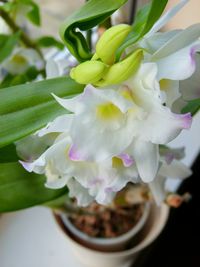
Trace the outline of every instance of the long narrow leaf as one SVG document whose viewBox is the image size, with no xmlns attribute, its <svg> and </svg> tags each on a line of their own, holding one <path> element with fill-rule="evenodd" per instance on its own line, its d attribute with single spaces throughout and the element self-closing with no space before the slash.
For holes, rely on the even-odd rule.
<svg viewBox="0 0 200 267">
<path fill-rule="evenodd" d="M 21 138 L 34 132 L 45 125 L 56 117 L 66 112 L 54 99 L 51 94 L 51 92 L 61 97 L 72 97 L 72 96 L 82 92 L 84 86 L 76 83 L 69 77 L 62 77 L 48 80 L 5 88 L 0 90 L 0 147 L 7 145 Z"/>
<path fill-rule="evenodd" d="M 14 144 L 11 144 L 2 148 L 0 148 L 0 163 L 2 163 L 15 162 L 19 160 L 19 158 L 16 152 L 16 148 Z"/>
<path fill-rule="evenodd" d="M 20 164 L 16 162 L 10 163 L 0 164 L 0 212 L 5 212 L 17 210 L 26 208 L 52 201 L 62 196 L 67 194 L 67 188 L 57 190 L 53 190 L 45 188 L 44 184 L 46 179 L 44 176 L 26 172 Z"/>
<path fill-rule="evenodd" d="M 125 49 L 129 46 L 133 44 L 145 35 L 153 26 L 158 19 L 159 19 L 163 12 L 167 4 L 168 0 L 152 0 L 152 2 L 144 6 L 137 14 L 133 25 L 132 30 L 127 37 L 124 42 L 118 50 L 117 53 L 117 57 L 119 60 L 119 58 Z"/>
</svg>

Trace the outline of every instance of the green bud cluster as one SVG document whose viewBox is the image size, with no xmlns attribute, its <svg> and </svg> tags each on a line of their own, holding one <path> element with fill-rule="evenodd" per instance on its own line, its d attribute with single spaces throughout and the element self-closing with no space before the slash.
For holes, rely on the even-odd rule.
<svg viewBox="0 0 200 267">
<path fill-rule="evenodd" d="M 121 83 L 122 81 L 126 80 L 137 71 L 143 57 L 143 49 L 138 49 L 120 61 L 115 64 L 115 56 L 116 52 L 119 47 L 123 42 L 131 30 L 131 26 L 125 24 L 121 24 L 116 26 L 112 27 L 103 33 L 103 34 L 96 44 L 96 52 L 93 56 L 92 59 L 81 64 L 71 70 L 70 75 L 76 81 L 81 84 L 92 84 L 100 87 L 115 84 Z"/>
</svg>

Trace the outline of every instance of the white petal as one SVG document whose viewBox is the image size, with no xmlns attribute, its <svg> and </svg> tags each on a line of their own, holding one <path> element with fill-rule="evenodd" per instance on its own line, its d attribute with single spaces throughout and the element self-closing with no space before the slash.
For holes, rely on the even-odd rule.
<svg viewBox="0 0 200 267">
<path fill-rule="evenodd" d="M 53 94 L 53 95 L 58 103 L 68 110 L 78 115 L 86 111 L 94 111 L 94 108 L 99 104 L 103 103 L 110 102 L 117 106 L 123 113 L 127 111 L 128 109 L 132 104 L 122 96 L 119 95 L 116 90 L 106 88 L 102 89 L 97 89 L 91 85 L 87 85 L 84 90 L 84 92 L 76 97 L 68 99 L 63 99 L 58 97 Z"/>
<path fill-rule="evenodd" d="M 43 63 L 41 58 L 39 54 L 34 49 L 30 49 L 26 48 L 27 49 L 22 49 L 20 50 L 20 54 L 26 58 L 27 58 L 28 62 L 29 62 L 30 66 L 37 66 L 37 68 L 41 69 L 43 67 Z"/>
<path fill-rule="evenodd" d="M 132 153 L 135 160 L 138 171 L 141 178 L 144 182 L 150 182 L 154 179 L 157 174 L 159 163 L 158 146 L 149 142 L 144 142 L 139 140 L 135 140 L 131 147 Z"/>
<path fill-rule="evenodd" d="M 58 103 L 62 106 L 69 111 L 73 112 L 77 112 L 77 108 L 79 110 L 82 106 L 80 105 L 79 107 L 79 100 L 81 97 L 81 95 L 79 95 L 76 97 L 68 99 L 61 98 L 52 93 L 53 96 Z"/>
<path fill-rule="evenodd" d="M 196 68 L 195 57 L 195 53 L 200 50 L 200 41 L 196 41 L 190 45 L 166 57 L 161 59 L 157 60 L 158 70 L 158 78 L 159 80 L 164 79 L 179 80 L 183 80 L 189 78 L 194 72 Z"/>
<path fill-rule="evenodd" d="M 58 117 L 52 122 L 48 123 L 48 125 L 44 128 L 38 131 L 37 133 L 40 137 L 50 133 L 69 132 L 73 118 L 73 115 L 71 114 L 67 114 L 69 115 L 63 115 Z"/>
<path fill-rule="evenodd" d="M 158 82 L 157 77 L 158 68 L 156 63 L 144 63 L 143 65 L 142 63 L 138 71 L 135 75 L 125 82 L 125 83 L 131 90 L 133 94 L 133 98 L 135 103 L 140 107 L 144 107 L 145 108 L 149 106 L 149 103 L 151 107 L 152 105 L 152 101 L 159 100 L 157 101 L 161 102 L 161 96 L 160 87 Z"/>
<path fill-rule="evenodd" d="M 183 99 L 188 101 L 191 100 L 198 98 L 200 98 L 200 56 L 198 53 L 195 58 L 196 62 L 196 70 L 194 74 L 188 79 L 180 82 L 180 90 Z"/>
<path fill-rule="evenodd" d="M 19 140 L 20 141 L 15 142 L 17 154 L 24 160 L 29 161 L 29 162 L 34 160 L 38 158 L 48 147 L 52 145 L 56 137 L 52 135 L 49 135 L 42 138 L 39 138 L 37 135 L 33 134 L 35 135 L 31 135 Z"/>
<path fill-rule="evenodd" d="M 173 38 L 170 39 L 160 47 L 161 48 L 157 50 L 152 57 L 153 62 L 154 61 L 168 56 L 190 45 L 194 42 L 197 41 L 200 36 L 200 24 L 195 24 L 185 29 L 180 31 L 176 34 L 175 34 Z"/>
<path fill-rule="evenodd" d="M 162 32 L 158 32 L 148 37 L 144 36 L 139 43 L 139 47 L 141 47 L 145 49 L 148 53 L 153 54 L 155 53 L 168 42 L 178 34 L 182 31 L 180 30 L 172 30 L 174 31 Z"/>
<path fill-rule="evenodd" d="M 175 114 L 171 112 L 168 108 L 163 106 L 159 104 L 159 105 L 155 103 L 154 107 L 150 111 L 149 109 L 149 114 L 147 114 L 146 118 L 140 121 L 135 121 L 133 117 L 132 121 L 133 133 L 135 136 L 139 136 L 140 139 L 146 141 L 150 141 L 157 144 L 165 144 L 169 142 L 178 136 L 182 129 L 189 129 L 192 122 L 192 118 L 190 113 L 184 114 Z"/>
<path fill-rule="evenodd" d="M 97 89 L 91 85 L 87 85 L 84 90 L 84 92 L 75 97 L 67 99 L 57 97 L 56 95 L 52 94 L 58 103 L 66 109 L 78 115 L 79 114 L 80 114 L 86 110 L 89 110 L 97 104 L 101 103 L 103 101 L 96 96 L 100 93 L 101 94 L 100 90 Z"/>
<path fill-rule="evenodd" d="M 164 92 L 166 96 L 166 98 L 165 102 L 167 107 L 171 108 L 173 104 L 176 100 L 180 98 L 181 95 L 179 91 L 179 81 L 167 80 L 161 80 L 160 85 L 162 92 Z"/>
<path fill-rule="evenodd" d="M 57 155 L 60 154 L 64 161 L 65 159 L 66 158 L 62 156 L 65 155 L 63 151 L 65 151 L 67 147 L 67 144 L 69 144 L 69 140 L 70 139 L 66 138 L 57 143 L 53 145 L 44 152 L 39 158 L 32 162 L 26 162 L 20 161 L 20 162 L 27 171 L 31 172 L 33 171 L 39 174 L 41 174 L 45 172 L 45 168 L 49 160 L 55 159 L 56 157 L 58 161 Z M 59 163 L 62 164 L 62 162 Z"/>
<path fill-rule="evenodd" d="M 152 194 L 157 204 L 157 205 L 161 205 L 161 204 L 164 200 L 166 196 L 165 185 L 165 180 L 166 180 L 163 176 L 159 175 L 157 175 L 157 176 L 153 181 L 148 184 Z"/>
<path fill-rule="evenodd" d="M 167 24 L 168 21 L 178 13 L 180 9 L 184 7 L 184 5 L 189 1 L 187 0 L 181 0 L 178 4 L 171 9 L 169 10 L 162 16 L 161 17 L 154 25 L 150 31 L 145 35 L 148 36 L 149 36 L 158 31 L 166 24 Z"/>
<path fill-rule="evenodd" d="M 67 185 L 68 179 L 69 181 L 69 177 L 64 176 L 64 177 L 53 180 L 55 181 L 48 182 L 48 180 L 45 184 L 46 187 L 52 189 L 58 189 L 62 188 Z"/>
<path fill-rule="evenodd" d="M 149 141 L 153 143 L 159 144 L 163 144 L 167 143 L 173 139 L 179 134 L 182 129 L 189 129 L 192 121 L 190 114 L 186 114 L 180 115 L 172 113 L 169 108 L 163 106 L 162 101 L 159 85 L 156 78 L 157 72 L 157 67 L 155 63 L 146 63 L 142 64 L 139 70 L 136 75 L 127 81 L 126 83 L 132 92 L 134 101 L 140 108 L 139 117 L 135 110 L 130 108 L 128 116 L 128 123 L 132 128 L 132 136 L 137 137 L 144 141 Z"/>
<path fill-rule="evenodd" d="M 178 178 L 183 179 L 189 177 L 192 173 L 190 169 L 185 165 L 181 162 L 177 160 L 173 160 L 171 164 L 168 165 L 168 164 L 163 163 L 159 171 L 159 174 L 165 176 L 165 177 L 174 178 Z"/>
<path fill-rule="evenodd" d="M 113 156 L 121 154 L 132 141 L 131 136 L 131 128 L 125 125 L 122 129 L 120 129 L 113 131 L 109 130 L 105 131 L 102 131 L 101 126 L 96 122 L 84 124 L 79 118 L 74 122 L 71 134 L 72 134 L 73 145 L 70 150 L 69 155 L 71 160 L 87 160 L 102 161 Z M 81 138 L 79 137 L 81 132 Z"/>
<path fill-rule="evenodd" d="M 164 147 L 160 146 L 159 149 L 159 151 L 160 155 L 165 162 L 166 163 L 169 165 L 174 159 L 178 159 L 179 160 L 184 158 L 185 156 L 185 149 L 184 147 L 178 148 L 173 148 L 162 146 Z"/>
<path fill-rule="evenodd" d="M 69 153 L 70 159 L 75 161 L 86 160 L 102 161 L 113 156 L 121 154 L 131 142 L 131 129 L 127 123 L 126 116 L 126 112 L 129 108 L 134 106 L 134 103 L 124 98 L 120 93 L 121 91 L 116 91 L 109 89 L 96 89 L 91 87 L 87 87 L 83 95 L 80 96 L 81 100 L 80 106 L 83 106 L 78 110 L 74 109 L 76 113 L 71 126 L 70 133 L 73 143 Z M 108 105 L 108 112 L 105 107 L 105 114 L 103 113 L 102 117 L 97 113 L 98 107 L 103 107 Z M 74 106 L 79 104 L 80 99 L 76 99 L 77 103 L 74 103 Z M 113 114 L 111 113 L 113 108 Z"/>
<path fill-rule="evenodd" d="M 69 189 L 69 196 L 71 197 L 75 197 L 79 206 L 88 206 L 94 199 L 93 197 L 89 195 L 88 190 L 82 186 L 81 185 L 80 183 L 73 178 L 69 180 L 67 185 Z"/>
<path fill-rule="evenodd" d="M 19 162 L 28 172 L 32 172 L 34 171 L 35 173 L 42 174 L 44 173 L 45 165 L 46 162 L 45 161 L 44 155 L 43 155 L 35 161 L 33 162 L 25 162 L 20 160 Z"/>
<path fill-rule="evenodd" d="M 61 71 L 58 64 L 55 60 L 51 59 L 49 59 L 48 61 L 47 59 L 46 68 L 46 74 L 47 78 L 46 76 L 47 79 L 57 77 L 61 75 Z"/>
</svg>

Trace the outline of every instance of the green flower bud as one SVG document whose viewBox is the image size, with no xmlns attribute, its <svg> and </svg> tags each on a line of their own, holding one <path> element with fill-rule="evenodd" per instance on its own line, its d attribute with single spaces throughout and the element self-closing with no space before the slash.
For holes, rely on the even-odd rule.
<svg viewBox="0 0 200 267">
<path fill-rule="evenodd" d="M 115 59 L 115 55 L 116 51 L 118 48 L 120 46 L 131 30 L 131 26 L 129 25 L 124 24 L 120 24 L 115 26 L 114 26 L 105 31 L 99 40 L 96 45 L 96 53 L 101 60 L 105 63 L 110 65 L 114 63 Z"/>
<path fill-rule="evenodd" d="M 72 79 L 81 84 L 85 84 L 94 83 L 98 81 L 103 78 L 104 73 L 107 69 L 107 66 L 103 63 L 101 61 L 97 61 L 93 60 L 95 61 L 86 61 L 82 63 L 76 67 L 71 70 L 70 75 Z"/>
<path fill-rule="evenodd" d="M 118 84 L 126 80 L 136 72 L 140 65 L 141 61 L 143 58 L 143 51 L 142 49 L 138 49 L 133 53 L 123 60 L 111 66 L 106 73 L 101 81 L 100 81 L 94 84 L 98 86 L 105 86 L 114 84 Z"/>
</svg>

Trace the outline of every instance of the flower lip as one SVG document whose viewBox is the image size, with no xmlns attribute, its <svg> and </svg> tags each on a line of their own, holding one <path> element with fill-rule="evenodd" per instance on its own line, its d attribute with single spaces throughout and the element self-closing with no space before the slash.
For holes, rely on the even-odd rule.
<svg viewBox="0 0 200 267">
<path fill-rule="evenodd" d="M 19 162 L 28 172 L 32 172 L 33 170 L 33 164 L 28 162 L 26 162 L 19 160 Z"/>
<path fill-rule="evenodd" d="M 80 154 L 77 149 L 76 145 L 73 144 L 73 146 L 72 144 L 69 150 L 69 154 L 68 152 L 69 158 L 73 161 L 81 161 L 85 159 L 80 155 Z"/>
<path fill-rule="evenodd" d="M 119 155 L 118 158 L 120 158 L 122 160 L 124 167 L 128 167 L 132 166 L 135 162 L 132 157 L 128 154 L 127 153 L 123 153 Z"/>
<path fill-rule="evenodd" d="M 180 118 L 182 125 L 183 129 L 189 129 L 191 127 L 192 121 L 192 117 L 191 113 L 186 113 L 184 114 L 179 114 L 175 115 L 178 117 L 176 118 Z"/>
</svg>

